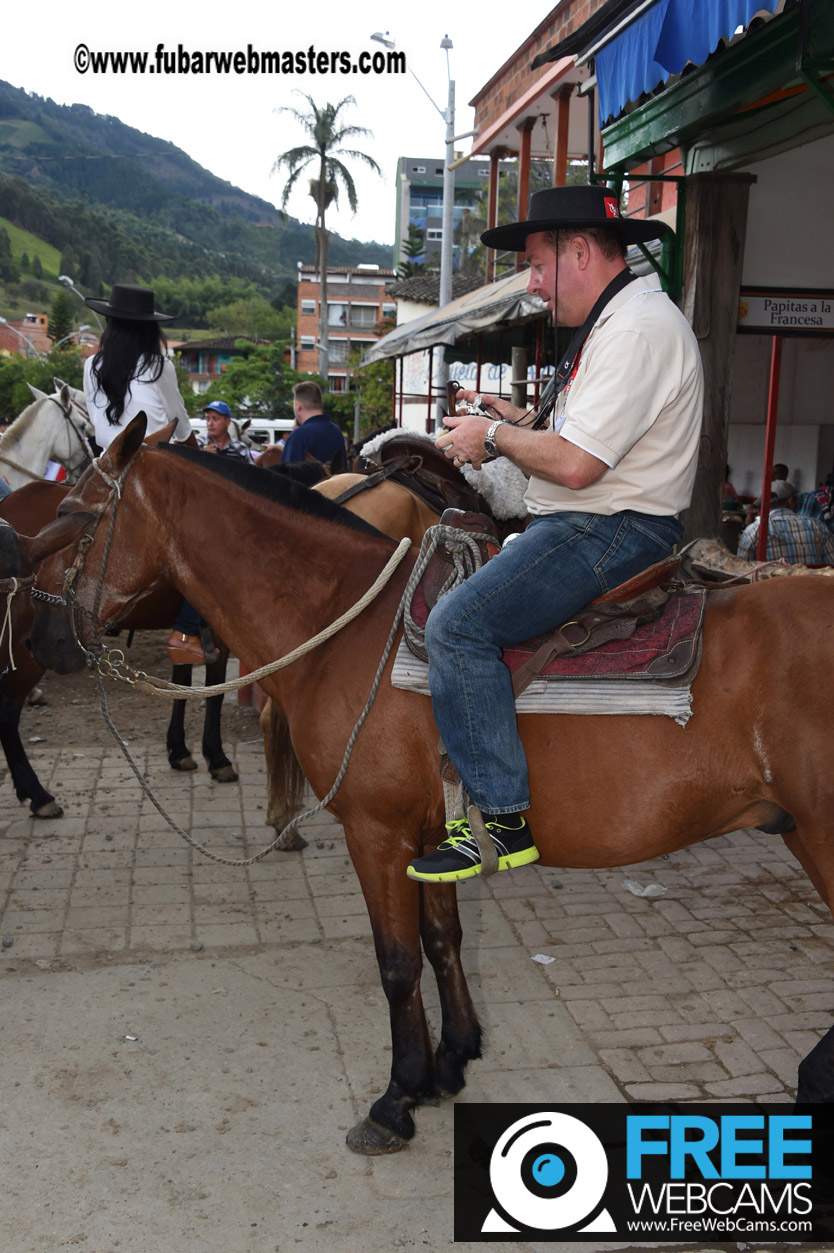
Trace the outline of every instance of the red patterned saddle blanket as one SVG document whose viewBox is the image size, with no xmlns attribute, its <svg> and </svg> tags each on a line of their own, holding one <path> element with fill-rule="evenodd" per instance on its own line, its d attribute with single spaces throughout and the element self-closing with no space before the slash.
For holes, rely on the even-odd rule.
<svg viewBox="0 0 834 1253">
<path fill-rule="evenodd" d="M 514 695 L 519 696 L 533 679 L 572 680 L 596 679 L 635 680 L 681 679 L 697 668 L 705 602 L 705 590 L 671 591 L 661 587 L 677 570 L 678 558 L 668 558 L 596 600 L 552 632 L 503 649 L 503 660 L 513 674 Z M 453 557 L 440 545 L 414 593 L 407 618 L 406 637 L 410 650 L 423 661 L 428 660 L 422 636 L 428 615 L 454 568 Z M 468 531 L 475 537 L 483 562 L 498 552 L 498 542 L 490 518 L 449 509 L 440 522 Z"/>
</svg>

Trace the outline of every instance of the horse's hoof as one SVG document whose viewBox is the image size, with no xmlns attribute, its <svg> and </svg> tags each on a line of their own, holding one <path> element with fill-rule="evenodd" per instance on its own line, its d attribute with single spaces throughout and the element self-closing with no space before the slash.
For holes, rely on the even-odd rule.
<svg viewBox="0 0 834 1253">
<path fill-rule="evenodd" d="M 211 777 L 218 782 L 238 782 L 239 776 L 231 764 L 225 766 L 210 770 Z"/>
<path fill-rule="evenodd" d="M 456 1094 L 441 1087 L 436 1087 L 432 1093 L 422 1099 L 421 1104 L 430 1107 L 437 1107 L 449 1100 L 453 1099 Z"/>
<path fill-rule="evenodd" d="M 277 851 L 294 852 L 299 852 L 308 846 L 308 842 L 299 832 L 295 831 L 284 841 L 276 844 Z"/>
<path fill-rule="evenodd" d="M 169 758 L 169 763 L 172 769 L 179 771 L 188 772 L 195 771 L 199 768 L 196 761 L 190 754 L 184 758 L 177 760 Z"/>
<path fill-rule="evenodd" d="M 64 817 L 64 812 L 61 806 L 55 800 L 51 800 L 37 808 L 30 806 L 33 816 L 38 819 L 55 819 Z"/>
<path fill-rule="evenodd" d="M 32 690 L 26 698 L 26 702 L 28 706 L 48 706 L 49 701 L 41 688 L 36 686 Z"/>
<path fill-rule="evenodd" d="M 350 1150 L 361 1155 L 372 1156 L 390 1154 L 408 1147 L 409 1141 L 374 1122 L 367 1116 L 354 1126 L 346 1135 L 346 1144 Z"/>
</svg>

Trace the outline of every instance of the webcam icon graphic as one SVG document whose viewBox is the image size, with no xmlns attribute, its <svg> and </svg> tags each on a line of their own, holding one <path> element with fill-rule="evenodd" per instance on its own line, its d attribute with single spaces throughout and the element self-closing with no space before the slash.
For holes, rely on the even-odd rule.
<svg viewBox="0 0 834 1253">
<path fill-rule="evenodd" d="M 523 1228 L 552 1232 L 567 1228 L 585 1231 L 616 1232 L 616 1225 L 602 1202 L 608 1179 L 608 1162 L 604 1147 L 594 1132 L 577 1118 L 564 1113 L 541 1111 L 518 1119 L 502 1133 L 494 1147 L 490 1163 L 490 1183 L 497 1208 L 491 1209 L 480 1229 L 485 1232 L 518 1231 Z"/>
</svg>

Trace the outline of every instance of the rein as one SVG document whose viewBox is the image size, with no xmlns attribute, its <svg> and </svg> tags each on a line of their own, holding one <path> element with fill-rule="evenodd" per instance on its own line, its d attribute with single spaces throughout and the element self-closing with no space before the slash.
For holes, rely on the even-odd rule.
<svg viewBox="0 0 834 1253">
<path fill-rule="evenodd" d="M 443 542 L 452 553 L 459 582 L 466 576 L 467 567 L 481 565 L 481 554 L 475 538 L 454 528 L 439 524 L 426 532 L 418 559 L 410 576 L 397 610 L 364 707 L 350 734 L 336 778 L 325 797 L 314 806 L 291 820 L 269 845 L 250 857 L 243 859 L 229 859 L 214 853 L 199 844 L 173 820 L 156 798 L 109 715 L 102 679 L 106 672 L 96 666 L 95 674 L 103 717 L 143 790 L 170 827 L 194 849 L 212 861 L 232 867 L 246 867 L 262 860 L 277 848 L 286 849 L 290 842 L 290 837 L 297 827 L 326 808 L 338 791 L 347 771 L 355 742 L 373 706 L 401 619 L 406 614 L 416 588 L 437 546 Z M 323 636 L 336 633 L 329 628 L 275 664 L 246 676 L 245 682 L 252 682 L 256 674 L 290 664 L 296 656 L 317 646 Z M 410 546 L 410 541 L 404 539 L 376 583 L 388 580 L 404 554 Z M 225 690 L 226 684 L 213 688 L 192 689 L 197 695 Z M 362 600 L 369 604 L 371 598 L 367 592 Z M 448 809 L 450 795 L 444 782 Z M 111 677 L 125 678 L 114 672 Z M 469 552 L 468 560 L 464 553 L 467 548 Z M 451 579 L 445 589 L 451 588 Z M 349 611 L 354 618 L 357 612 Z M 333 628 L 340 629 L 334 622 Z"/>
<path fill-rule="evenodd" d="M 6 607 L 0 628 L 0 647 L 8 631 L 8 641 L 9 661 L 11 670 L 15 671 L 17 667 L 14 661 L 14 645 L 12 623 L 12 608 L 14 596 L 20 591 L 33 588 L 35 575 L 33 574 L 23 578 L 12 577 L 0 579 L 0 595 L 6 594 Z"/>
<path fill-rule="evenodd" d="M 287 666 L 328 639 L 357 617 L 379 595 L 412 545 L 409 539 L 402 540 L 375 582 L 353 607 L 326 628 L 287 655 L 233 683 L 200 688 L 184 688 L 129 670 L 119 649 L 114 651 L 122 658 L 116 665 L 103 661 L 81 643 L 76 625 L 77 602 L 72 588 L 97 530 L 109 506 L 113 504 L 105 548 L 95 594 L 94 615 L 97 611 L 123 483 L 129 467 L 116 480 L 109 476 L 96 458 L 92 467 L 111 489 L 108 497 L 98 511 L 92 530 L 83 537 L 76 559 L 64 580 L 65 599 L 39 590 L 32 593 L 37 598 L 66 604 L 70 610 L 70 618 L 76 642 L 95 674 L 103 717 L 143 790 L 170 827 L 197 851 L 213 861 L 233 867 L 243 867 L 257 863 L 277 848 L 286 848 L 296 827 L 323 810 L 337 793 L 347 771 L 354 744 L 372 708 L 401 621 L 435 548 L 443 542 L 452 550 L 460 578 L 465 577 L 466 566 L 481 564 L 481 554 L 474 537 L 442 525 L 431 528 L 424 538 L 420 553 L 400 601 L 364 707 L 351 732 L 334 782 L 327 794 L 316 806 L 292 819 L 270 844 L 249 858 L 241 859 L 224 858 L 201 846 L 173 820 L 157 800 L 109 715 L 102 677 L 113 677 L 160 696 L 175 693 L 194 698 L 226 691 L 247 684 Z M 466 548 L 472 550 L 468 560 L 462 554 Z M 107 655 L 112 651 L 101 645 Z"/>
<path fill-rule="evenodd" d="M 356 604 L 328 627 L 284 657 L 231 684 L 217 685 L 213 688 L 184 689 L 159 679 L 155 681 L 164 692 L 155 687 L 149 678 L 136 672 L 133 680 L 119 669 L 129 670 L 120 651 L 121 665 L 103 661 L 80 642 L 77 621 L 79 609 L 74 591 L 74 583 L 83 566 L 97 529 L 111 504 L 109 527 L 94 597 L 93 618 L 97 617 L 107 560 L 111 546 L 122 487 L 129 468 L 129 463 L 117 479 L 111 478 L 96 458 L 91 466 L 110 488 L 108 498 L 98 509 L 92 529 L 83 536 L 74 563 L 65 576 L 63 598 L 34 588 L 32 595 L 37 599 L 66 605 L 76 643 L 94 672 L 99 692 L 100 706 L 104 719 L 143 790 L 170 827 L 198 852 L 218 863 L 238 867 L 255 864 L 276 848 L 287 847 L 289 837 L 296 827 L 325 808 L 336 794 L 347 770 L 354 743 L 373 705 L 406 602 L 406 596 L 401 600 L 376 672 L 368 699 L 350 735 L 337 776 L 328 794 L 314 808 L 294 818 L 267 847 L 248 859 L 230 859 L 222 857 L 201 846 L 173 820 L 157 800 L 109 715 L 102 678 L 109 675 L 161 696 L 182 691 L 183 696 L 200 696 L 224 691 L 247 684 L 287 666 L 328 639 L 357 617 L 383 590 L 411 546 L 410 540 L 403 539 L 374 583 Z M 417 585 L 413 570 L 407 590 Z M 422 573 L 423 563 L 419 561 L 416 570 Z M 101 645 L 105 653 L 112 651 Z"/>
</svg>

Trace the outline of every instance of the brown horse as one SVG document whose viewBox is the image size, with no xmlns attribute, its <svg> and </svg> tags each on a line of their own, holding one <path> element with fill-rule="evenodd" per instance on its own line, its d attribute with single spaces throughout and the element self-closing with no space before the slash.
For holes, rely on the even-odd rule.
<svg viewBox="0 0 834 1253">
<path fill-rule="evenodd" d="M 518 721 L 528 754 L 533 804 L 529 817 L 544 865 L 595 868 L 632 864 L 747 826 L 780 830 L 826 902 L 834 900 L 834 748 L 829 731 L 834 661 L 834 587 L 810 576 L 711 592 L 704 630 L 704 659 L 693 685 L 693 714 L 685 729 L 669 718 L 523 715 Z M 391 558 L 395 543 L 320 497 L 253 470 L 178 448 L 142 448 L 143 422 L 136 420 L 101 459 L 107 479 L 91 468 L 62 505 L 96 514 L 98 523 L 76 587 L 83 640 L 94 636 L 93 603 L 99 588 L 102 620 L 115 620 L 161 577 L 172 580 L 229 641 L 249 671 L 296 648 L 356 603 Z M 331 809 L 341 822 L 368 907 L 392 1032 L 392 1067 L 388 1088 L 349 1136 L 350 1147 L 367 1153 L 400 1148 L 415 1132 L 410 1110 L 424 1098 L 461 1090 L 467 1061 L 479 1056 L 481 1035 L 460 962 L 461 932 L 453 886 L 417 884 L 405 876 L 408 863 L 443 835 L 444 809 L 430 700 L 396 688 L 384 678 Z M 263 681 L 267 692 L 284 708 L 298 759 L 315 794 L 324 797 L 334 781 L 352 728 L 364 706 L 415 556 L 413 548 L 370 608 L 325 644 Z M 81 662 L 65 611 L 39 604 L 32 643 L 40 661 L 62 671 Z M 800 1100 L 834 1100 L 834 1026 L 800 1067 Z M 421 997 L 421 942 L 437 978 L 442 1014 L 441 1039 L 433 1055 Z M 48 561 L 39 574 L 55 592 L 75 546 Z M 219 552 L 204 545 L 205 530 L 221 516 L 227 541 Z M 112 541 L 105 567 L 102 562 L 112 526 Z M 121 482 L 120 503 L 110 483 Z"/>
<path fill-rule="evenodd" d="M 344 507 L 357 516 L 363 518 L 385 534 L 395 539 L 410 538 L 418 547 L 427 529 L 439 522 L 439 514 L 422 499 L 406 487 L 391 480 L 384 480 L 375 486 L 359 492 L 344 503 Z M 332 476 L 315 484 L 313 490 L 332 500 L 350 488 L 367 480 L 367 475 L 346 473 Z"/>
</svg>

